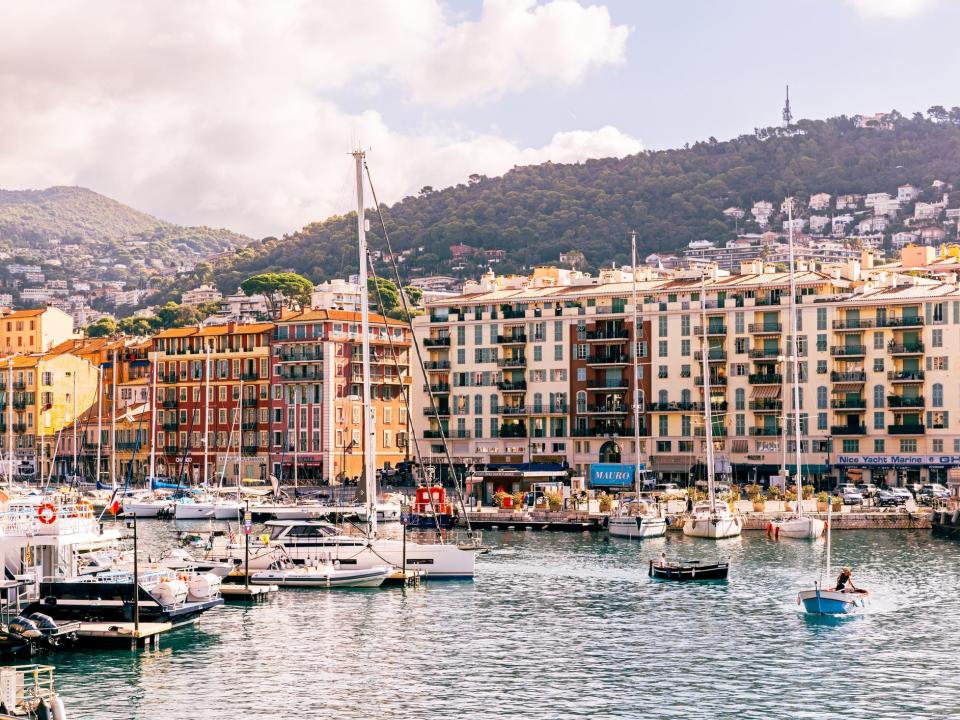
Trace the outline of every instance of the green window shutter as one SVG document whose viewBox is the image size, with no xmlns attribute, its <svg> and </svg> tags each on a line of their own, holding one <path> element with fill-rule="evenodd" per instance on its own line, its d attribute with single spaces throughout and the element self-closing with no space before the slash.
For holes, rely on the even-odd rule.
<svg viewBox="0 0 960 720">
<path fill-rule="evenodd" d="M 928 371 L 932 370 L 932 358 L 928 356 L 927 358 L 926 356 L 926 370 Z"/>
<path fill-rule="evenodd" d="M 933 303 L 925 303 L 926 321 L 927 326 L 932 323 L 933 315 Z"/>
<path fill-rule="evenodd" d="M 960 324 L 960 301 L 953 301 L 952 305 L 953 307 L 953 324 Z"/>
</svg>

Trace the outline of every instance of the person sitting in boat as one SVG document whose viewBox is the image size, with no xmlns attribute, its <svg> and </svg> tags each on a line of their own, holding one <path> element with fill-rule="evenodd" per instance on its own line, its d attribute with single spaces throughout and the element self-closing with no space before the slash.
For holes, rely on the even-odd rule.
<svg viewBox="0 0 960 720">
<path fill-rule="evenodd" d="M 658 566 L 662 568 L 667 566 L 667 557 L 665 552 L 662 552 L 658 562 Z"/>
<path fill-rule="evenodd" d="M 850 567 L 846 566 L 842 568 L 841 572 L 838 576 L 835 590 L 839 592 L 858 592 L 858 589 L 854 585 L 852 579 L 852 571 Z"/>
</svg>

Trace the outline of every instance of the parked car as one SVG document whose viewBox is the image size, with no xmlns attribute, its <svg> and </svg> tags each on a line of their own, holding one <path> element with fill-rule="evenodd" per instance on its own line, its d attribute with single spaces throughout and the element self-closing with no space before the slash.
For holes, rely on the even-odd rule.
<svg viewBox="0 0 960 720">
<path fill-rule="evenodd" d="M 877 486 L 871 483 L 862 483 L 856 486 L 860 493 L 866 498 L 871 498 L 876 495 L 879 490 Z"/>
<path fill-rule="evenodd" d="M 656 486 L 656 492 L 662 494 L 675 494 L 683 492 L 677 484 L 673 483 L 661 483 Z"/>
<path fill-rule="evenodd" d="M 901 504 L 904 504 L 908 501 L 913 499 L 913 494 L 905 487 L 889 487 L 885 490 L 901 500 Z"/>
<path fill-rule="evenodd" d="M 858 505 L 863 503 L 863 497 L 859 490 L 852 484 L 845 484 L 839 486 L 837 489 L 836 494 L 842 497 L 843 503 L 847 505 Z"/>
<path fill-rule="evenodd" d="M 924 485 L 917 495 L 917 501 L 923 504 L 930 504 L 936 500 L 943 501 L 949 499 L 949 491 L 942 485 L 936 483 Z"/>
<path fill-rule="evenodd" d="M 903 505 L 906 501 L 905 499 L 887 490 L 879 490 L 874 497 L 874 500 L 877 506 L 882 507 L 895 507 Z"/>
</svg>

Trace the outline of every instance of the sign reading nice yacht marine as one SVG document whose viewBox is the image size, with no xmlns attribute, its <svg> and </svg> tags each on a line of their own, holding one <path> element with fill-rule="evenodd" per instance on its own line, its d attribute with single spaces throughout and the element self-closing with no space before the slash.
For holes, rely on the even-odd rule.
<svg viewBox="0 0 960 720">
<path fill-rule="evenodd" d="M 889 454 L 879 455 L 853 455 L 839 454 L 835 464 L 839 465 L 862 466 L 901 466 L 905 465 L 916 466 L 960 466 L 960 455 L 954 454 L 908 455 Z"/>
</svg>

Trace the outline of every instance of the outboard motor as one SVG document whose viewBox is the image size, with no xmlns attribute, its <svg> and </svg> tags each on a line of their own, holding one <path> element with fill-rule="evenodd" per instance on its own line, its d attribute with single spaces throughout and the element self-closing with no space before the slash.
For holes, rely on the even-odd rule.
<svg viewBox="0 0 960 720">
<path fill-rule="evenodd" d="M 42 630 L 50 630 L 54 631 L 58 630 L 58 625 L 50 616 L 39 612 L 33 612 L 28 618 L 33 621 L 38 628 Z"/>
<path fill-rule="evenodd" d="M 39 637 L 42 635 L 36 623 L 31 619 L 21 616 L 16 616 L 10 622 L 8 628 L 10 632 L 21 637 L 31 639 Z"/>
</svg>

